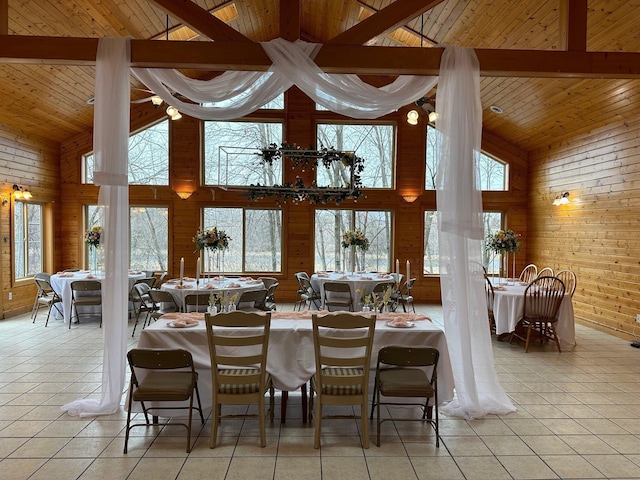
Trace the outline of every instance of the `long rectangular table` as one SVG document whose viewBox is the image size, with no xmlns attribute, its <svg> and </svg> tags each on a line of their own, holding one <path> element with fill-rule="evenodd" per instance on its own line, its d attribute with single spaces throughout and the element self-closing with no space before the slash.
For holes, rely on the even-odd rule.
<svg viewBox="0 0 640 480">
<path fill-rule="evenodd" d="M 285 391 L 295 391 L 315 374 L 315 365 L 312 327 L 309 312 L 296 312 L 295 318 L 279 318 L 278 315 L 291 316 L 293 312 L 273 312 L 272 316 L 267 363 L 267 370 L 272 376 L 275 388 Z M 413 328 L 396 328 L 386 325 L 384 318 L 376 323 L 372 356 L 371 393 L 373 389 L 374 373 L 378 352 L 383 346 L 392 345 L 415 346 L 429 346 L 437 348 L 440 353 L 438 377 L 439 401 L 443 403 L 453 399 L 454 380 L 444 331 L 427 320 L 417 320 Z M 205 324 L 202 320 L 197 326 L 186 328 L 170 328 L 167 321 L 161 319 L 142 331 L 138 343 L 139 348 L 182 348 L 191 352 L 199 375 L 198 382 L 203 408 L 211 409 L 212 404 L 211 364 Z M 135 411 L 139 411 L 139 406 L 134 406 Z"/>
</svg>

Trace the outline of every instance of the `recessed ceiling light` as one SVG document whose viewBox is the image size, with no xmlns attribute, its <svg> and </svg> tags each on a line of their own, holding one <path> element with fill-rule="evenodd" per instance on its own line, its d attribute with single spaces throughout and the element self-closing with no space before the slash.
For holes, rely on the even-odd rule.
<svg viewBox="0 0 640 480">
<path fill-rule="evenodd" d="M 89 98 L 86 102 L 87 104 L 92 105 L 95 103 L 95 97 L 93 97 Z"/>
<path fill-rule="evenodd" d="M 490 110 L 495 113 L 498 114 L 502 114 L 503 112 L 503 110 L 499 107 L 495 105 L 491 105 L 493 106 L 490 106 Z"/>
</svg>

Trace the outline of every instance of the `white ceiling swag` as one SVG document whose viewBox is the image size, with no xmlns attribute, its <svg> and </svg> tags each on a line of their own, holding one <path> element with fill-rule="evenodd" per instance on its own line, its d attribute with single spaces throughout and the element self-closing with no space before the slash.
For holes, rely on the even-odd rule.
<svg viewBox="0 0 640 480">
<path fill-rule="evenodd" d="M 273 63 L 267 72 L 251 72 L 229 71 L 213 79 L 206 81 L 188 78 L 176 70 L 162 69 L 132 68 L 134 75 L 150 89 L 165 101 L 187 115 L 204 120 L 228 120 L 240 118 L 260 108 L 294 85 L 300 89 L 318 104 L 330 110 L 353 118 L 374 119 L 392 112 L 422 96 L 436 84 L 438 77 L 403 75 L 390 84 L 378 88 L 363 82 L 356 74 L 329 74 L 322 71 L 313 60 L 321 48 L 321 44 L 310 43 L 299 40 L 292 42 L 279 38 L 261 44 Z M 186 102 L 174 96 L 175 91 L 192 102 Z"/>
</svg>

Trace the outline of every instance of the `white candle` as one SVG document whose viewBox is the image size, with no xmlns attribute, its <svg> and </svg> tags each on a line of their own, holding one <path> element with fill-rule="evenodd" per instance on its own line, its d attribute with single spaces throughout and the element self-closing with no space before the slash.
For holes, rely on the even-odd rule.
<svg viewBox="0 0 640 480">
<path fill-rule="evenodd" d="M 406 280 L 408 281 L 410 278 L 410 264 L 409 260 L 407 260 L 406 265 L 406 276 L 407 274 Z"/>
<path fill-rule="evenodd" d="M 200 256 L 197 260 L 196 269 L 196 282 L 199 282 L 200 276 L 200 267 L 201 269 L 200 262 Z"/>
<path fill-rule="evenodd" d="M 399 259 L 396 259 L 396 264 L 395 273 L 399 275 L 400 274 L 399 267 L 400 263 L 399 265 Z"/>
<path fill-rule="evenodd" d="M 184 275 L 184 257 L 182 257 L 180 261 L 180 280 L 182 280 Z"/>
</svg>

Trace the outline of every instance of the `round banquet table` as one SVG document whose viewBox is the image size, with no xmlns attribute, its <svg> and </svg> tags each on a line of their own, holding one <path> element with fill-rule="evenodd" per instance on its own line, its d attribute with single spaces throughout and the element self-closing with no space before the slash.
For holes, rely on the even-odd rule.
<svg viewBox="0 0 640 480">
<path fill-rule="evenodd" d="M 327 282 L 342 282 L 348 284 L 351 291 L 353 312 L 362 310 L 362 292 L 365 291 L 367 295 L 371 293 L 375 286 L 379 283 L 396 282 L 396 274 L 376 273 L 362 273 L 348 274 L 333 272 L 328 273 L 315 273 L 311 276 L 310 280 L 314 289 L 319 292 L 322 300 L 322 307 L 324 310 L 324 284 Z"/>
<path fill-rule="evenodd" d="M 76 272 L 60 272 L 50 276 L 50 283 L 53 289 L 59 294 L 62 299 L 63 310 L 63 319 L 65 324 L 69 323 L 71 317 L 72 307 L 72 299 L 71 282 L 79 280 L 95 280 L 102 281 L 104 274 L 100 272 L 95 276 L 89 271 L 80 271 Z M 141 271 L 130 271 L 128 275 L 129 285 L 129 292 L 136 281 L 146 277 L 145 273 Z M 58 313 L 54 308 L 54 315 Z"/>
<path fill-rule="evenodd" d="M 497 286 L 499 282 L 495 279 L 491 279 L 494 286 L 494 305 L 493 309 L 496 326 L 496 334 L 498 335 L 513 332 L 517 324 L 522 317 L 524 306 L 524 293 L 527 285 L 521 285 L 518 281 L 514 284 Z M 574 313 L 572 304 L 571 295 L 565 294 L 558 313 L 558 321 L 556 325 L 556 332 L 561 343 L 565 345 L 575 345 L 575 332 Z"/>
<path fill-rule="evenodd" d="M 180 286 L 179 279 L 172 279 L 162 284 L 161 289 L 171 293 L 181 311 L 184 311 L 184 302 L 186 295 L 198 293 L 224 292 L 229 292 L 230 296 L 237 294 L 236 305 L 242 293 L 246 291 L 259 290 L 264 289 L 265 285 L 261 280 L 253 279 L 250 277 L 230 278 L 226 277 L 221 278 L 202 278 L 197 283 L 194 278 L 184 277 L 182 287 Z"/>
</svg>

